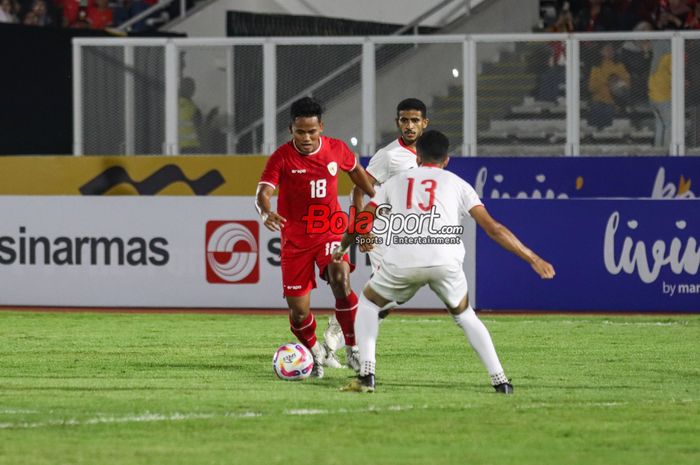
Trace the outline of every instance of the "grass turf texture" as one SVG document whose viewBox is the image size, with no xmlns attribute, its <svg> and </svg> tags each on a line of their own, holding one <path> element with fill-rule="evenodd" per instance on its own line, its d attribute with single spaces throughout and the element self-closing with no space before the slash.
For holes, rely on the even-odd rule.
<svg viewBox="0 0 700 465">
<path fill-rule="evenodd" d="M 0 464 L 292 464 L 555 464 L 696 464 L 700 462 L 698 343 L 700 339 L 700 317 L 516 316 L 480 316 L 491 332 L 504 365 L 516 388 L 514 397 L 495 394 L 482 367 L 460 331 L 447 315 L 423 316 L 394 315 L 382 324 L 378 348 L 378 391 L 374 394 L 338 392 L 352 374 L 348 369 L 327 369 L 325 379 L 289 383 L 274 378 L 270 360 L 277 346 L 291 339 L 285 315 L 136 314 L 0 312 Z"/>
</svg>

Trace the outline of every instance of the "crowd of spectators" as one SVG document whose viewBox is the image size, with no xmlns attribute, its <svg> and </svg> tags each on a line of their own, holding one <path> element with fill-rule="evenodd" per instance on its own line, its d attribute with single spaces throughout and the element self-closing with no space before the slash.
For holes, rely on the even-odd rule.
<svg viewBox="0 0 700 465">
<path fill-rule="evenodd" d="M 158 2 L 158 0 L 0 0 L 0 23 L 16 23 L 37 26 L 77 28 L 104 29 L 117 26 L 146 10 Z M 148 26 L 145 21 L 133 30 L 144 29 Z"/>
<path fill-rule="evenodd" d="M 580 97 L 589 104 L 587 118 L 590 125 L 600 130 L 611 125 L 615 117 L 628 113 L 632 107 L 646 106 L 652 111 L 655 121 L 654 145 L 661 146 L 667 145 L 670 137 L 671 93 L 671 59 L 670 40 L 641 40 L 611 41 L 581 41 L 580 46 L 582 84 Z M 684 30 L 700 29 L 700 0 L 560 0 L 550 3 L 543 18 L 545 32 L 610 32 L 633 31 Z M 553 101 L 560 97 L 564 84 L 565 47 L 563 41 L 549 43 L 546 71 L 540 73 L 536 97 L 540 100 Z M 700 73 L 689 59 L 686 77 L 700 77 Z M 688 50 L 698 48 L 693 44 L 687 44 Z"/>
<path fill-rule="evenodd" d="M 700 0 L 557 0 L 547 12 L 544 22 L 544 29 L 551 32 L 581 32 L 630 31 L 638 28 L 640 23 L 648 23 L 656 30 L 665 30 L 700 29 Z"/>
</svg>

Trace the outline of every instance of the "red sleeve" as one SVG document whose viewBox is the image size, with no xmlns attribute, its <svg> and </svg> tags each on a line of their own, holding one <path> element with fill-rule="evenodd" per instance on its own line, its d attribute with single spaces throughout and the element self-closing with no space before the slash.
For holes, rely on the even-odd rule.
<svg viewBox="0 0 700 465">
<path fill-rule="evenodd" d="M 270 185 L 271 187 L 276 188 L 279 182 L 281 171 L 282 173 L 283 161 L 283 156 L 280 150 L 276 150 L 268 159 L 264 170 L 261 176 L 259 183 Z"/>
<path fill-rule="evenodd" d="M 340 169 L 346 172 L 352 171 L 355 167 L 357 163 L 357 160 L 354 154 L 344 142 L 338 140 L 339 150 L 340 155 L 339 157 Z"/>
</svg>

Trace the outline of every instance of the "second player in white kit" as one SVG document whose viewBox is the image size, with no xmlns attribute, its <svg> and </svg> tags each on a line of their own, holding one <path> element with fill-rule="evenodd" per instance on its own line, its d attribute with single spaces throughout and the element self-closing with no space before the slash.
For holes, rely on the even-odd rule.
<svg viewBox="0 0 700 465">
<path fill-rule="evenodd" d="M 443 302 L 488 371 L 492 386 L 500 393 L 510 394 L 514 389 L 505 374 L 488 331 L 469 304 L 467 282 L 462 266 L 465 250 L 460 241 L 461 233 L 460 226 L 465 216 L 471 216 L 494 241 L 530 264 L 534 271 L 544 279 L 552 279 L 555 273 L 552 266 L 519 241 L 513 233 L 490 216 L 472 186 L 454 174 L 443 170 L 449 160 L 447 153 L 450 141 L 439 131 L 427 131 L 417 141 L 418 168 L 397 174 L 377 189 L 376 195 L 364 210 L 375 214 L 375 230 L 386 229 L 379 237 L 387 244 L 380 266 L 365 287 L 361 296 L 355 323 L 355 333 L 359 349 L 361 366 L 359 375 L 345 390 L 373 392 L 375 388 L 376 342 L 379 330 L 378 313 L 384 308 L 407 302 L 423 285 L 428 285 Z M 356 234 L 346 233 L 334 255 L 339 259 L 354 240 Z"/>
<path fill-rule="evenodd" d="M 416 98 L 406 98 L 397 104 L 395 123 L 400 135 L 395 140 L 380 149 L 372 156 L 366 169 L 367 173 L 376 185 L 381 185 L 398 173 L 417 167 L 415 143 L 429 123 L 426 105 L 420 100 Z M 334 353 L 345 345 L 341 328 L 333 314 L 324 333 L 324 342 L 328 358 L 325 363 L 330 366 L 339 366 Z M 377 244 L 372 248 L 360 246 L 360 251 L 369 253 L 372 270 L 376 271 L 380 264 L 384 248 L 383 244 Z M 352 201 L 358 212 L 364 208 L 364 191 L 353 187 L 352 194 Z M 388 310 L 380 313 L 379 317 L 383 318 L 388 314 Z"/>
</svg>

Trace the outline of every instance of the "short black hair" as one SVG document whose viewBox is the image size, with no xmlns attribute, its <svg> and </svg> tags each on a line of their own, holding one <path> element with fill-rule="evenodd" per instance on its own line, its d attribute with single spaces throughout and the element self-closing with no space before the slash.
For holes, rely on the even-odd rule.
<svg viewBox="0 0 700 465">
<path fill-rule="evenodd" d="M 320 122 L 323 112 L 323 107 L 319 102 L 311 97 L 304 97 L 293 102 L 290 108 L 290 114 L 292 123 L 297 117 L 311 117 L 316 116 Z"/>
<path fill-rule="evenodd" d="M 427 118 L 427 109 L 425 103 L 420 100 L 416 98 L 408 98 L 401 101 L 397 106 L 397 118 L 401 111 L 413 110 L 417 110 L 421 112 L 423 118 Z"/>
<path fill-rule="evenodd" d="M 416 140 L 416 148 L 417 152 L 421 157 L 424 162 L 435 163 L 441 163 L 448 157 L 449 143 L 449 139 L 442 132 L 435 130 L 427 130 Z"/>
</svg>

